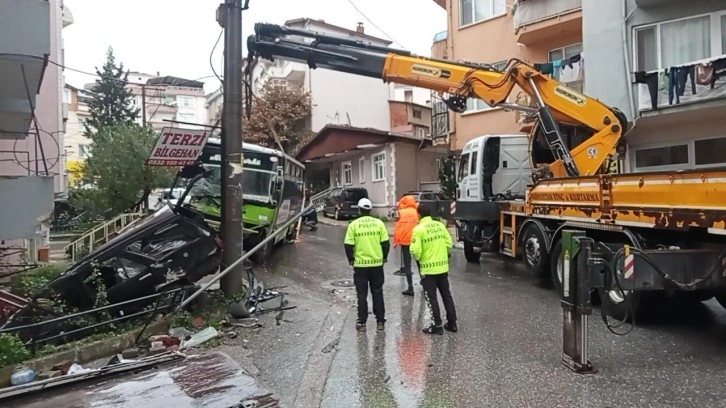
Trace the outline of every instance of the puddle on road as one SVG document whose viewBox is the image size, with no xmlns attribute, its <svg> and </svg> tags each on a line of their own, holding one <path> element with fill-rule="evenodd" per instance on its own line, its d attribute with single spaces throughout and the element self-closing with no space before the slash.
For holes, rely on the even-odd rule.
<svg viewBox="0 0 726 408">
<path fill-rule="evenodd" d="M 228 408 L 232 407 L 249 408 L 272 408 L 279 407 L 279 400 L 257 383 L 255 379 L 245 372 L 228 355 L 218 352 L 209 352 L 190 356 L 185 360 L 134 374 L 109 377 L 90 383 L 69 388 L 61 388 L 43 393 L 32 397 L 10 401 L 8 407 L 44 408 L 49 406 L 68 407 L 105 407 L 110 406 L 156 408 L 167 407 L 181 408 L 202 406 L 212 408 Z"/>
</svg>

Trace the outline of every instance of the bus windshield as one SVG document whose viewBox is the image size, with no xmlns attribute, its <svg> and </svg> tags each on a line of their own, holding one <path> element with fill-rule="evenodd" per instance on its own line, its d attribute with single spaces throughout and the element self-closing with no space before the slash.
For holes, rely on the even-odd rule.
<svg viewBox="0 0 726 408">
<path fill-rule="evenodd" d="M 242 176 L 243 199 L 267 203 L 272 201 L 270 194 L 271 190 L 271 184 L 274 173 L 251 169 L 245 166 Z M 217 166 L 204 166 L 210 172 L 209 175 L 195 183 L 190 191 L 190 195 L 194 197 L 210 196 L 213 197 L 221 197 L 221 167 Z"/>
</svg>

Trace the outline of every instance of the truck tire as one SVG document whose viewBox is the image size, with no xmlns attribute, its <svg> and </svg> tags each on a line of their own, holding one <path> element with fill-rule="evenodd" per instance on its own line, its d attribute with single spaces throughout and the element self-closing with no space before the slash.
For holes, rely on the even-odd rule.
<svg viewBox="0 0 726 408">
<path fill-rule="evenodd" d="M 525 228 L 521 238 L 521 245 L 523 249 L 523 257 L 526 265 L 533 276 L 546 278 L 549 274 L 551 267 L 551 263 L 549 258 L 549 254 L 547 250 L 547 242 L 544 234 L 538 226 L 531 224 Z"/>
<path fill-rule="evenodd" d="M 473 243 L 467 240 L 464 240 L 464 254 L 467 261 L 467 262 L 472 263 L 480 263 L 481 253 L 474 252 Z"/>
<path fill-rule="evenodd" d="M 550 273 L 552 284 L 557 294 L 561 297 L 563 289 L 562 277 L 564 273 L 564 266 L 562 260 L 562 242 L 559 238 L 552 248 L 550 254 Z"/>
</svg>

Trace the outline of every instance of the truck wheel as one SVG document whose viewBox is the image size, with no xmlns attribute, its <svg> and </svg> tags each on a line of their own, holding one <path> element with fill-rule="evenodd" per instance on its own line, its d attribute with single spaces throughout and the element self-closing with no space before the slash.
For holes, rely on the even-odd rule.
<svg viewBox="0 0 726 408">
<path fill-rule="evenodd" d="M 464 240 L 464 252 L 467 262 L 472 263 L 480 263 L 481 253 L 474 252 L 473 243 L 467 240 Z"/>
<path fill-rule="evenodd" d="M 564 268 L 564 264 L 562 260 L 562 242 L 559 238 L 552 248 L 550 255 L 550 274 L 552 283 L 555 290 L 559 297 L 562 295 L 563 285 Z"/>
<path fill-rule="evenodd" d="M 532 274 L 537 277 L 546 277 L 551 267 L 548 256 L 545 237 L 540 228 L 534 225 L 529 225 L 524 231 L 521 242 L 523 249 L 523 256 L 525 263 Z"/>
</svg>

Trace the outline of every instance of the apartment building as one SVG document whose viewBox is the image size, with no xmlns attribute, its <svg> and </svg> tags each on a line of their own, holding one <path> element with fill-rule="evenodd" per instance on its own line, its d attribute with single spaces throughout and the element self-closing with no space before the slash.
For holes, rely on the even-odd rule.
<svg viewBox="0 0 726 408">
<path fill-rule="evenodd" d="M 84 135 L 85 131 L 84 122 L 90 118 L 89 103 L 92 97 L 91 93 L 86 90 L 77 88 L 69 84 L 65 84 L 63 100 L 64 104 L 64 112 L 67 112 L 64 152 L 66 159 L 67 179 L 68 187 L 72 187 L 79 181 L 82 174 L 83 163 L 90 156 L 91 150 L 91 140 Z"/>
<path fill-rule="evenodd" d="M 72 16 L 61 0 L 6 0 L 0 3 L 0 54 L 4 55 L 0 60 L 0 192 L 0 277 L 38 260 L 37 248 L 47 245 L 49 227 L 55 200 L 64 198 L 66 193 L 64 143 L 64 111 L 62 107 L 63 73 L 59 65 L 63 65 L 63 48 L 62 29 L 72 23 Z"/>
<path fill-rule="evenodd" d="M 622 110 L 629 118 L 632 127 L 626 134 L 627 144 L 625 170 L 633 172 L 688 169 L 723 166 L 726 160 L 722 152 L 726 150 L 726 118 L 723 114 L 726 101 L 726 3 L 716 0 L 692 0 L 687 2 L 660 0 L 631 0 L 617 1 L 583 0 L 583 42 L 587 53 L 585 85 L 588 94 Z"/>
<path fill-rule="evenodd" d="M 133 95 L 132 103 L 140 109 L 139 124 L 145 123 L 155 129 L 160 130 L 165 127 L 176 127 L 195 128 L 200 126 L 177 124 L 168 121 L 183 122 L 197 124 L 207 124 L 207 115 L 206 98 L 203 87 L 203 82 L 171 76 L 153 76 L 141 73 L 130 73 L 127 87 Z"/>
<path fill-rule="evenodd" d="M 318 132 L 327 124 L 343 125 L 384 130 L 390 130 L 390 114 L 388 101 L 391 97 L 391 86 L 379 79 L 363 77 L 324 69 L 310 69 L 307 64 L 286 61 L 279 59 L 271 62 L 260 60 L 251 73 L 251 86 L 257 94 L 270 79 L 284 86 L 302 85 L 304 90 L 311 93 L 312 101 L 311 127 L 313 132 Z M 365 40 L 377 45 L 388 46 L 391 42 L 365 33 L 365 29 L 362 23 L 352 30 L 334 25 L 321 20 L 300 18 L 285 22 L 286 26 L 345 37 Z"/>
<path fill-rule="evenodd" d="M 563 63 L 582 58 L 586 61 L 582 52 L 582 5 L 580 0 L 433 0 L 448 11 L 447 32 L 436 35 L 432 48 L 432 57 L 492 64 L 502 68 L 510 58 L 517 58 L 532 64 L 550 62 L 558 66 Z M 531 127 L 532 118 L 503 108 L 492 108 L 482 100 L 472 98 L 467 101 L 467 111 L 461 114 L 450 114 L 448 119 L 448 135 L 452 150 L 460 150 L 465 143 L 475 137 L 486 134 L 508 134 L 528 131 Z M 507 102 L 525 105 L 532 104 L 528 97 L 515 89 Z M 443 110 L 440 101 L 434 100 L 432 104 L 437 129 L 441 129 Z M 581 69 L 578 77 L 563 78 L 571 88 L 582 90 L 584 73 Z M 555 70 L 552 75 L 558 78 L 564 72 Z M 434 138 L 441 139 L 439 130 Z"/>
</svg>

